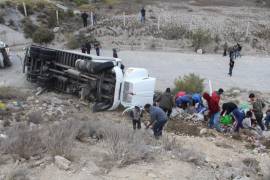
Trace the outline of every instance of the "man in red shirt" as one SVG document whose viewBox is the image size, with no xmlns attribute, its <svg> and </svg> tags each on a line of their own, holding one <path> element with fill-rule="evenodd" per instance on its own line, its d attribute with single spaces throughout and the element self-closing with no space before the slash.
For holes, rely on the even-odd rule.
<svg viewBox="0 0 270 180">
<path fill-rule="evenodd" d="M 212 98 L 216 101 L 217 101 L 218 104 L 220 100 L 220 96 L 224 93 L 224 91 L 221 87 L 218 91 L 214 91 L 212 94 Z"/>
<path fill-rule="evenodd" d="M 214 128 L 218 131 L 222 131 L 220 129 L 219 123 L 220 113 L 220 108 L 217 100 L 209 95 L 208 93 L 204 93 L 203 96 L 203 98 L 207 101 L 209 113 L 210 120 L 209 122 L 209 126 L 210 128 Z"/>
</svg>

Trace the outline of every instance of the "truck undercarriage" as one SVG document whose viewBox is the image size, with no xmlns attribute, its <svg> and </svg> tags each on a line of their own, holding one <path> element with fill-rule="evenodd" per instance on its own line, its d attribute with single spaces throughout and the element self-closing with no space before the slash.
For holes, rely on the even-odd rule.
<svg viewBox="0 0 270 180">
<path fill-rule="evenodd" d="M 115 91 L 116 77 L 115 73 L 113 69 L 116 65 L 116 61 L 108 60 L 104 61 L 100 60 L 95 60 L 92 56 L 84 54 L 53 49 L 32 45 L 27 49 L 25 57 L 23 72 L 26 68 L 26 76 L 28 81 L 37 83 L 42 87 L 76 95 L 85 100 L 88 100 L 95 103 L 93 107 L 94 112 L 108 109 L 113 105 Z"/>
</svg>

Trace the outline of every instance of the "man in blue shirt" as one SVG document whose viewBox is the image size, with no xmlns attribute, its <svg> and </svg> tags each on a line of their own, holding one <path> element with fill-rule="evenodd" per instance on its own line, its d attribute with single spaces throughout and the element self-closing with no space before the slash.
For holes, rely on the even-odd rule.
<svg viewBox="0 0 270 180">
<path fill-rule="evenodd" d="M 192 100 L 191 96 L 187 95 L 183 95 L 185 96 L 181 96 L 176 99 L 176 106 L 185 110 L 190 104 L 191 106 Z"/>
<path fill-rule="evenodd" d="M 146 104 L 144 107 L 145 111 L 149 113 L 151 118 L 151 122 L 145 127 L 148 128 L 154 123 L 153 129 L 154 135 L 156 138 L 160 138 L 158 137 L 162 136 L 162 132 L 163 128 L 167 121 L 167 116 L 165 112 L 159 107 L 155 106 L 151 106 L 150 104 Z"/>
</svg>

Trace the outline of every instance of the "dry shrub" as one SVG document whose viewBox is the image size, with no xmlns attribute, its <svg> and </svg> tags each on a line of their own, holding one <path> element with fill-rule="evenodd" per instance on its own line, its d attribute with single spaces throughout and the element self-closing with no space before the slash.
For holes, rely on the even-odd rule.
<svg viewBox="0 0 270 180">
<path fill-rule="evenodd" d="M 5 24 L 5 18 L 4 20 L 5 13 L 2 11 L 0 11 L 0 24 Z"/>
<path fill-rule="evenodd" d="M 200 78 L 200 76 L 193 73 L 192 73 L 188 75 L 184 75 L 184 78 L 180 77 L 174 81 L 174 86 L 175 84 L 174 91 L 174 92 L 185 91 L 191 93 L 199 93 L 203 92 L 204 88 L 203 81 L 204 83 L 204 79 Z"/>
<path fill-rule="evenodd" d="M 151 147 L 148 143 L 147 136 L 149 136 L 149 134 L 144 134 L 140 132 L 136 131 L 132 131 L 131 129 L 127 128 L 127 124 L 123 123 L 117 124 L 113 124 L 109 125 L 108 122 L 104 127 L 103 131 L 104 141 L 107 148 L 108 148 L 110 157 L 115 161 L 119 161 L 119 166 L 124 166 L 135 163 L 141 161 L 149 161 L 154 158 L 153 157 L 151 151 Z"/>
<path fill-rule="evenodd" d="M 53 156 L 58 155 L 63 156 L 69 159 L 72 158 L 72 152 L 74 144 L 74 140 L 76 136 L 78 133 L 79 126 L 77 122 L 72 120 L 69 120 L 64 122 L 60 122 L 59 124 L 55 124 L 48 127 L 48 131 L 43 141 L 49 154 Z"/>
<path fill-rule="evenodd" d="M 1 86 L 0 87 L 0 99 L 12 99 L 25 100 L 29 94 L 27 93 L 17 89 L 13 87 Z"/>
<path fill-rule="evenodd" d="M 75 49 L 80 47 L 88 41 L 92 44 L 96 42 L 97 41 L 93 35 L 85 35 L 85 33 L 79 33 L 78 35 L 68 34 L 67 37 L 68 41 L 66 46 L 71 49 Z"/>
<path fill-rule="evenodd" d="M 254 33 L 255 36 L 262 39 L 267 40 L 269 41 L 270 39 L 270 27 L 262 27 L 261 29 Z"/>
<path fill-rule="evenodd" d="M 29 172 L 28 171 L 25 167 L 14 167 L 16 168 L 11 168 L 10 170 L 5 177 L 5 180 L 30 180 L 30 178 L 28 176 Z"/>
<path fill-rule="evenodd" d="M 27 125 L 20 123 L 15 126 L 10 128 L 7 133 L 8 138 L 4 140 L 1 144 L 1 149 L 2 149 L 4 153 L 12 154 L 13 155 L 17 155 L 22 158 L 27 159 L 28 159 L 32 156 L 39 155 L 43 152 L 44 148 L 44 146 L 42 142 L 41 133 L 38 129 L 30 129 Z"/>
<path fill-rule="evenodd" d="M 259 164 L 259 163 L 256 159 L 252 158 L 246 158 L 243 160 L 243 164 L 250 170 L 247 171 L 250 171 L 254 173 L 257 173 L 261 171 Z"/>
<path fill-rule="evenodd" d="M 187 28 L 183 26 L 179 26 L 174 24 L 171 24 L 167 26 L 161 28 L 161 32 L 159 34 L 161 37 L 167 40 L 175 40 L 184 38 L 187 34 L 188 33 L 188 29 Z"/>
</svg>

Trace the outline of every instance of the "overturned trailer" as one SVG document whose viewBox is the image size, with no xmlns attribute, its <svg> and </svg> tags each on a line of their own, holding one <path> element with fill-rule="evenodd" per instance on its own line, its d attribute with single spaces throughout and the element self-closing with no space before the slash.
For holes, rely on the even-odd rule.
<svg viewBox="0 0 270 180">
<path fill-rule="evenodd" d="M 77 95 L 82 99 L 87 100 L 94 103 L 93 111 L 111 110 L 116 109 L 121 104 L 125 107 L 137 105 L 142 106 L 147 103 L 152 103 L 153 99 L 155 84 L 155 78 L 149 77 L 147 70 L 142 68 L 128 68 L 124 74 L 124 67 L 120 59 L 116 58 L 89 55 L 77 52 L 47 48 L 34 45 L 32 45 L 26 49 L 23 71 L 26 75 L 27 80 L 31 82 L 36 83 L 43 87 Z"/>
</svg>

